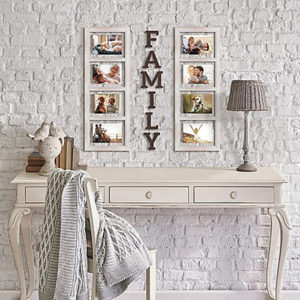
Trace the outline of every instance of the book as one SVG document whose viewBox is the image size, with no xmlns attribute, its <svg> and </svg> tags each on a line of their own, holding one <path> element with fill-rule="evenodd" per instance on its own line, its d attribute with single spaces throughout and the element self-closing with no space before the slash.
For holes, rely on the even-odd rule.
<svg viewBox="0 0 300 300">
<path fill-rule="evenodd" d="M 28 157 L 26 169 L 26 172 L 38 172 L 45 163 L 45 159 L 38 153 L 40 152 L 33 151 Z"/>
<path fill-rule="evenodd" d="M 27 165 L 26 168 L 26 172 L 39 172 L 42 167 L 43 166 L 37 166 Z"/>
<path fill-rule="evenodd" d="M 59 167 L 63 169 L 66 169 L 66 160 L 65 153 L 66 149 L 65 151 L 66 145 L 66 138 L 64 144 L 62 147 L 59 157 Z"/>
<path fill-rule="evenodd" d="M 64 141 L 64 145 L 62 147 L 60 155 L 55 159 L 55 164 L 57 168 L 68 169 L 73 169 L 73 154 L 74 138 L 69 137 L 65 137 Z"/>
<path fill-rule="evenodd" d="M 66 142 L 66 169 L 72 169 L 73 165 L 73 139 L 67 139 Z"/>
<path fill-rule="evenodd" d="M 40 166 L 44 165 L 45 161 L 46 160 L 42 157 L 41 156 L 38 152 L 32 152 L 28 157 L 28 165 L 40 165 Z"/>
<path fill-rule="evenodd" d="M 38 160 L 34 160 L 28 159 L 28 165 L 33 166 L 43 166 L 45 162 L 45 161 L 44 159 Z"/>
<path fill-rule="evenodd" d="M 28 157 L 28 159 L 32 160 L 36 160 L 45 159 L 43 158 L 42 158 L 39 152 L 35 151 L 31 153 Z"/>
</svg>

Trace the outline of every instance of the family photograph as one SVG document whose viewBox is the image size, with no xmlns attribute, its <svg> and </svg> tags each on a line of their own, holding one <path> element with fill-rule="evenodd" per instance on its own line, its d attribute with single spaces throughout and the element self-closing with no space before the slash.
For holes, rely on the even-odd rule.
<svg viewBox="0 0 300 300">
<path fill-rule="evenodd" d="M 182 35 L 182 54 L 195 55 L 210 57 L 213 57 L 213 47 L 214 39 L 213 34 L 209 33 L 210 34 L 204 34 L 186 35 Z"/>
<path fill-rule="evenodd" d="M 113 85 L 117 85 L 121 84 L 122 79 L 121 77 L 121 73 L 122 65 L 119 63 L 102 63 L 100 64 L 92 65 L 92 75 L 93 73 L 92 79 L 94 84 Z"/>
<path fill-rule="evenodd" d="M 108 143 L 106 144 L 115 143 L 123 143 L 122 124 L 123 123 L 100 123 L 98 124 L 93 124 L 93 126 L 92 131 L 93 129 L 92 139 L 93 143 Z"/>
<path fill-rule="evenodd" d="M 189 143 L 196 144 L 194 143 L 203 144 L 210 144 L 214 142 L 214 134 L 213 123 L 210 121 L 205 122 L 205 121 L 200 122 L 202 123 L 183 123 L 183 138 L 182 142 L 185 143 Z"/>
<path fill-rule="evenodd" d="M 96 34 L 92 35 L 92 41 L 91 39 L 92 47 L 92 54 L 95 55 L 122 55 L 123 49 L 123 35 L 121 34 L 108 33 L 104 33 L 102 34 Z"/>
<path fill-rule="evenodd" d="M 117 114 L 120 112 L 119 101 L 119 94 L 117 93 L 102 93 L 100 94 L 94 94 L 91 96 L 95 99 L 93 99 L 93 113 L 98 114 Z"/>
<path fill-rule="evenodd" d="M 213 110 L 213 93 L 185 93 L 183 94 L 182 95 L 182 112 L 192 114 L 192 113 L 197 114 L 212 114 Z"/>
<path fill-rule="evenodd" d="M 190 85 L 199 85 L 197 84 L 206 85 L 213 85 L 214 83 L 214 67 L 213 63 L 202 63 L 201 65 L 195 64 L 183 64 L 183 84 Z"/>
</svg>

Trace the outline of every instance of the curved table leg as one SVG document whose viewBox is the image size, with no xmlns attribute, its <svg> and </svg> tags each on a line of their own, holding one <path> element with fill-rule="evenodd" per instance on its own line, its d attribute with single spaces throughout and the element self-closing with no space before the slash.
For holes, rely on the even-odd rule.
<svg viewBox="0 0 300 300">
<path fill-rule="evenodd" d="M 290 231 L 292 227 L 290 220 L 285 207 L 280 207 L 276 208 L 270 208 L 268 212 L 271 218 L 271 227 L 270 248 L 267 271 L 267 289 L 270 296 L 273 299 L 279 300 L 282 286 L 283 274 L 284 267 L 289 241 L 290 235 Z M 280 239 L 280 244 L 278 264 L 277 268 L 276 281 L 275 293 L 273 292 L 272 285 L 273 269 L 272 267 L 274 263 L 276 247 L 278 242 L 279 237 Z"/>
<path fill-rule="evenodd" d="M 27 293 L 27 298 L 30 298 L 33 292 L 34 286 L 34 266 L 32 248 L 31 238 L 30 227 L 32 213 L 31 211 L 27 214 L 24 213 L 24 215 L 21 222 L 21 229 L 26 258 L 29 275 L 29 285 Z"/>
<path fill-rule="evenodd" d="M 276 212 L 272 211 L 269 208 L 269 213 L 271 220 L 271 230 L 270 237 L 269 254 L 267 268 L 267 289 L 269 294 L 272 299 L 276 299 L 276 297 L 274 293 L 273 292 L 272 284 L 273 276 L 273 268 L 275 257 L 276 247 L 278 243 L 280 235 L 280 228 L 279 223 L 276 216 Z"/>
<path fill-rule="evenodd" d="M 11 214 L 8 226 L 8 232 L 10 243 L 12 250 L 14 258 L 17 271 L 18 278 L 20 283 L 20 300 L 26 300 L 26 285 L 24 273 L 23 262 L 21 254 L 20 241 L 20 226 L 23 216 L 26 215 L 30 214 L 30 209 L 24 208 L 14 208 L 14 209 Z"/>
</svg>

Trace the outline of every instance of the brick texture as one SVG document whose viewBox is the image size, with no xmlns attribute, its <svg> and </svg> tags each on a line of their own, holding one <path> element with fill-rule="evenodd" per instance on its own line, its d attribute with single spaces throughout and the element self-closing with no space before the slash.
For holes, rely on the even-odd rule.
<svg viewBox="0 0 300 300">
<path fill-rule="evenodd" d="M 33 132 L 41 122 L 54 120 L 63 127 L 68 135 L 75 137 L 79 163 L 101 166 L 161 166 L 235 166 L 240 162 L 243 132 L 242 114 L 225 111 L 231 79 L 259 79 L 266 83 L 269 112 L 252 113 L 250 131 L 253 161 L 258 165 L 275 167 L 288 181 L 284 189 L 284 199 L 289 205 L 294 227 L 284 281 L 284 289 L 300 289 L 300 225 L 299 216 L 300 118 L 300 65 L 299 56 L 300 0 L 250 0 L 246 1 L 220 0 L 203 1 L 193 0 L 153 0 L 149 1 L 135 0 L 68 1 L 48 0 L 39 1 L 27 0 L 0 0 L 0 168 L 0 289 L 18 289 L 18 281 L 6 229 L 8 218 L 16 198 L 15 185 L 9 183 L 25 166 L 27 156 L 37 144 L 25 139 L 25 131 Z M 135 226 L 149 245 L 158 249 L 158 289 L 259 289 L 265 287 L 265 274 L 268 239 L 270 224 L 267 215 L 260 216 L 260 211 L 183 209 L 114 209 L 116 213 L 120 214 Z M 83 27 L 110 25 L 130 26 L 132 34 L 131 105 L 132 114 L 131 127 L 131 151 L 127 153 L 96 153 L 83 151 Z M 174 41 L 173 30 L 175 26 L 188 27 L 216 26 L 221 28 L 221 151 L 213 153 L 176 153 L 173 149 L 174 77 L 173 51 Z M 143 135 L 145 120 L 144 112 L 148 104 L 148 98 L 140 88 L 140 79 L 138 75 L 145 57 L 145 40 L 144 33 L 145 29 L 157 29 L 160 33 L 155 50 L 162 66 L 164 87 L 157 98 L 157 107 L 153 117 L 160 126 L 161 135 L 157 141 L 157 152 L 149 152 Z M 33 249 L 38 242 L 42 219 L 42 210 L 36 210 L 32 221 Z M 142 289 L 145 283 L 142 279 L 133 285 L 130 289 Z M 38 253 L 34 250 L 36 263 Z"/>
</svg>

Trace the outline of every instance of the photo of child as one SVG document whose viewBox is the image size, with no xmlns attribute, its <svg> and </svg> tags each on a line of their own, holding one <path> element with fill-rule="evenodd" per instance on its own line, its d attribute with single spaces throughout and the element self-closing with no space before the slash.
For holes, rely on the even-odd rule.
<svg viewBox="0 0 300 300">
<path fill-rule="evenodd" d="M 195 55 L 203 56 L 208 57 L 213 57 L 213 53 L 214 37 L 212 33 L 204 34 L 205 33 L 200 34 L 194 33 L 196 34 L 183 34 L 182 37 L 182 54 Z"/>
<path fill-rule="evenodd" d="M 195 85 L 199 84 L 204 85 L 209 85 L 213 86 L 214 84 L 214 64 L 212 63 L 201 63 L 201 65 L 189 64 L 183 64 L 183 84 Z"/>
<path fill-rule="evenodd" d="M 92 65 L 92 83 L 94 84 L 113 85 L 117 85 L 121 84 L 122 80 L 122 75 L 121 77 L 122 71 L 122 67 L 121 63 L 98 63 L 100 64 L 96 64 Z"/>
<path fill-rule="evenodd" d="M 108 143 L 106 144 L 115 143 L 123 143 L 123 124 L 121 123 L 100 123 L 96 124 L 92 124 L 92 142 L 95 143 Z"/>
<path fill-rule="evenodd" d="M 98 34 L 94 34 L 91 36 L 92 52 L 93 55 L 122 55 L 123 49 L 123 36 L 122 34 L 114 33 L 102 33 Z"/>
<path fill-rule="evenodd" d="M 97 114 L 116 114 L 120 113 L 120 94 L 118 93 L 100 93 L 96 94 L 91 94 L 92 100 L 92 113 Z"/>
<path fill-rule="evenodd" d="M 214 143 L 214 131 L 213 122 L 211 121 L 200 121 L 202 122 L 194 123 L 183 123 L 183 129 L 182 142 L 185 143 L 210 144 Z"/>
<path fill-rule="evenodd" d="M 213 112 L 213 93 L 186 93 L 182 94 L 182 112 L 184 113 L 207 114 L 212 114 Z"/>
</svg>

